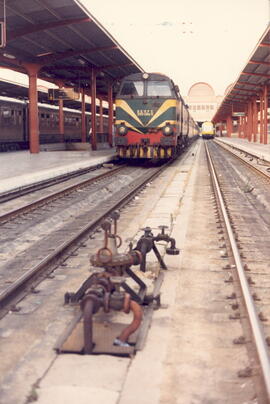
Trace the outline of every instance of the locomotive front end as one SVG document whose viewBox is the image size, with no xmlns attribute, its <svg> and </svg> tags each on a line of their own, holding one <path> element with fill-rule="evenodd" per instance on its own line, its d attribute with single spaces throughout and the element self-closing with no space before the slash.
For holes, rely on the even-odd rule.
<svg viewBox="0 0 270 404">
<path fill-rule="evenodd" d="M 115 143 L 118 155 L 123 158 L 170 158 L 174 156 L 177 148 L 177 139 L 179 131 L 179 126 L 177 122 L 177 108 L 178 102 L 172 81 L 164 75 L 158 74 L 139 73 L 128 76 L 122 81 L 119 92 L 116 98 L 116 130 Z"/>
</svg>

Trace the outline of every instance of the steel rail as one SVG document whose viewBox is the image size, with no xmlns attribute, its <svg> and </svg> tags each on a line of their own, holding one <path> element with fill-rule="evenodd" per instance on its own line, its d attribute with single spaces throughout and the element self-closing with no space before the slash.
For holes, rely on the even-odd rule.
<svg viewBox="0 0 270 404">
<path fill-rule="evenodd" d="M 92 183 L 113 175 L 124 169 L 127 165 L 123 165 L 95 177 L 84 180 L 79 183 L 71 185 L 59 191 L 57 191 L 47 196 L 41 198 L 35 201 L 25 205 L 20 208 L 14 210 L 6 213 L 0 216 L 0 224 L 4 223 L 13 218 L 38 208 L 48 203 L 65 196 L 77 189 L 85 187 Z"/>
<path fill-rule="evenodd" d="M 15 301 L 17 302 L 22 299 L 21 294 L 30 288 L 28 285 L 29 282 L 34 282 L 43 275 L 51 272 L 55 269 L 53 268 L 49 270 L 48 267 L 52 267 L 57 262 L 66 254 L 77 244 L 96 228 L 100 225 L 101 221 L 112 212 L 130 201 L 139 190 L 145 186 L 148 182 L 156 177 L 162 171 L 175 160 L 173 160 L 156 169 L 146 176 L 144 176 L 143 181 L 140 178 L 135 181 L 135 185 L 132 190 L 128 189 L 120 200 L 114 200 L 110 206 L 106 208 L 106 211 L 99 214 L 90 222 L 79 230 L 78 233 L 62 243 L 60 246 L 56 247 L 54 251 L 46 256 L 41 262 L 31 268 L 11 285 L 0 293 L 0 316 L 2 318 L 1 311 L 5 311 L 6 307 L 11 305 Z M 17 295 L 21 296 L 16 300 Z"/>
<path fill-rule="evenodd" d="M 221 147 L 232 155 L 236 158 L 243 164 L 247 166 L 247 167 L 255 172 L 260 174 L 260 176 L 263 176 L 269 183 L 270 181 L 270 174 L 267 173 L 269 172 L 265 172 L 259 168 L 248 162 L 241 157 L 236 154 L 231 150 L 231 146 L 227 144 L 222 143 L 215 140 L 215 144 L 219 145 Z M 234 146 L 233 145 L 233 149 L 235 149 L 239 151 L 240 152 L 248 154 L 253 158 L 260 160 L 258 156 L 253 155 L 241 149 Z"/>
<path fill-rule="evenodd" d="M 208 159 L 211 170 L 210 170 L 216 191 L 218 196 L 218 200 L 221 209 L 232 251 L 241 288 L 244 298 L 245 305 L 249 316 L 249 320 L 251 327 L 258 355 L 262 370 L 265 385 L 269 401 L 270 401 L 270 360 L 263 330 L 260 324 L 260 322 L 252 296 L 241 260 L 239 251 L 237 246 L 226 210 L 223 198 L 221 192 L 211 157 L 207 147 L 205 144 Z"/>
</svg>

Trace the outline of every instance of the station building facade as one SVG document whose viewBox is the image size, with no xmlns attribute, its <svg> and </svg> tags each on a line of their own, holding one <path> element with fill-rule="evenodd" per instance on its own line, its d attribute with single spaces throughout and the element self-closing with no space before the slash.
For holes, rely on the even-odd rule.
<svg viewBox="0 0 270 404">
<path fill-rule="evenodd" d="M 188 92 L 188 95 L 184 97 L 185 102 L 189 107 L 190 112 L 194 119 L 200 124 L 206 121 L 211 121 L 217 110 L 222 100 L 223 96 L 216 95 L 214 90 L 211 85 L 205 82 L 197 82 L 191 86 Z"/>
</svg>

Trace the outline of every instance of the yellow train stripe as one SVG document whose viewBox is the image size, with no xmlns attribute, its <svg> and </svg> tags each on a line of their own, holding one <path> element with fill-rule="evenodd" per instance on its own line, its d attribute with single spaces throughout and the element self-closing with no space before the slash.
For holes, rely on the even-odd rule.
<svg viewBox="0 0 270 404">
<path fill-rule="evenodd" d="M 116 107 L 120 107 L 121 108 L 127 113 L 131 116 L 142 126 L 144 126 L 140 119 L 138 117 L 128 104 L 126 101 L 122 100 L 116 100 Z"/>
<path fill-rule="evenodd" d="M 177 100 L 166 100 L 157 111 L 154 115 L 149 121 L 147 124 L 147 126 L 157 118 L 164 112 L 168 109 L 172 107 L 176 107 L 177 105 Z"/>
<path fill-rule="evenodd" d="M 170 123 L 172 125 L 176 125 L 177 123 L 177 121 L 175 120 L 166 120 L 164 121 L 156 127 L 161 127 L 165 126 L 166 123 Z"/>
<path fill-rule="evenodd" d="M 121 124 L 122 122 L 125 123 L 126 126 L 131 129 L 142 134 L 145 134 L 137 128 L 136 128 L 129 123 L 129 122 L 121 120 L 116 120 L 115 122 L 116 126 L 117 124 Z"/>
</svg>

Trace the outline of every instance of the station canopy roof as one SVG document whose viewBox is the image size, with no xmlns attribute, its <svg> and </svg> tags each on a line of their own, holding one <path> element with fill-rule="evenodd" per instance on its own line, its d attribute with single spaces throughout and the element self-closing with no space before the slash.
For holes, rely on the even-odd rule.
<svg viewBox="0 0 270 404">
<path fill-rule="evenodd" d="M 28 100 L 28 85 L 20 84 L 7 80 L 0 79 L 0 96 L 5 97 L 12 99 L 14 98 L 22 101 Z M 38 100 L 40 103 L 44 103 L 56 105 L 58 104 L 58 101 L 48 101 L 48 91 L 44 88 L 40 88 L 40 86 L 37 87 L 38 92 Z M 81 102 L 77 100 L 73 99 L 66 99 L 65 102 L 65 107 L 80 110 L 81 108 Z M 108 115 L 108 109 L 103 105 L 103 113 Z M 97 104 L 96 109 L 97 113 L 99 113 L 99 107 Z M 87 104 L 87 99 L 86 102 Z"/>
<path fill-rule="evenodd" d="M 24 73 L 26 72 L 24 64 L 29 63 L 40 65 L 39 78 L 57 84 L 61 81 L 65 87 L 80 88 L 89 88 L 92 68 L 97 71 L 97 96 L 107 96 L 108 88 L 108 82 L 115 82 L 126 75 L 144 71 L 137 63 L 101 25 L 78 0 L 7 0 L 6 5 L 6 45 L 0 49 L 0 66 Z M 0 0 L 0 11 L 3 20 L 4 6 L 4 1 Z"/>
<path fill-rule="evenodd" d="M 212 119 L 215 122 L 219 122 L 225 119 L 229 115 L 233 115 L 233 113 L 244 112 L 246 104 L 252 99 L 259 96 L 265 85 L 270 85 L 270 25 L 268 25 L 267 29 L 266 29 L 255 48 L 246 65 L 235 82 L 230 86 L 221 103 L 216 113 Z"/>
</svg>

